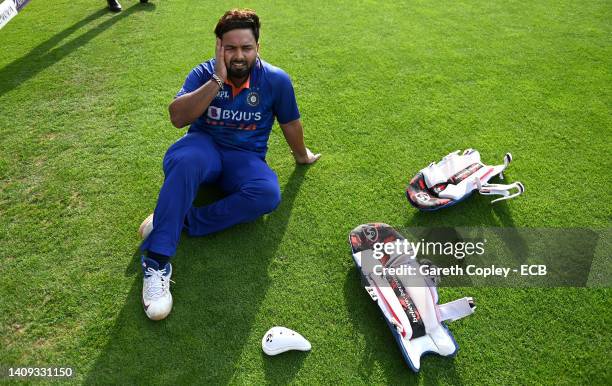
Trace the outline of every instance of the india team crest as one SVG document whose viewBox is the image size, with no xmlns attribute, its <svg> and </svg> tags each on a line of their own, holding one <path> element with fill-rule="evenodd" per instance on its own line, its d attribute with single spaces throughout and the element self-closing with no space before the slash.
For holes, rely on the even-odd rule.
<svg viewBox="0 0 612 386">
<path fill-rule="evenodd" d="M 247 104 L 250 106 L 254 107 L 258 105 L 259 104 L 259 100 L 260 98 L 257 92 L 250 92 L 247 96 Z"/>
</svg>

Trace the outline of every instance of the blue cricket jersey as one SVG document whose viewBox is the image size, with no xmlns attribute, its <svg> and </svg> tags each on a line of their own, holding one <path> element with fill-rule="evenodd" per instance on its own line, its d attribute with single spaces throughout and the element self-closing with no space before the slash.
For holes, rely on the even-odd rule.
<svg viewBox="0 0 612 386">
<path fill-rule="evenodd" d="M 275 118 L 282 124 L 297 120 L 300 116 L 292 84 L 289 77 L 283 70 L 268 63 L 258 58 L 252 68 L 248 79 L 243 86 L 237 89 L 233 85 L 225 83 L 223 88 L 217 94 L 204 114 L 191 124 L 189 132 L 205 132 L 211 135 L 216 143 L 222 146 L 256 152 L 264 156 L 267 150 L 267 143 Z M 177 97 L 196 90 L 212 78 L 214 71 L 215 59 L 211 59 L 198 65 L 189 73 L 181 90 L 177 93 Z"/>
</svg>

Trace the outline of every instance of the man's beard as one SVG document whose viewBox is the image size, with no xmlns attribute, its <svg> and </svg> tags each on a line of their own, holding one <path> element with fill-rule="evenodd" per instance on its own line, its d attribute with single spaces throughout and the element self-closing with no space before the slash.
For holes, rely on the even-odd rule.
<svg viewBox="0 0 612 386">
<path fill-rule="evenodd" d="M 239 79 L 245 78 L 249 75 L 252 65 L 251 65 L 246 61 L 239 61 L 235 62 L 230 62 L 230 64 L 227 69 L 228 71 L 228 77 Z M 237 63 L 243 63 L 244 65 L 243 67 L 239 68 L 235 68 L 233 65 Z"/>
</svg>

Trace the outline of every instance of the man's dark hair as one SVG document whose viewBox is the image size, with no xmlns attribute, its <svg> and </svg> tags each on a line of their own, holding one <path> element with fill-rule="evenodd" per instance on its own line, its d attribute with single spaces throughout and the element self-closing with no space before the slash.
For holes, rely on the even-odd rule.
<svg viewBox="0 0 612 386">
<path fill-rule="evenodd" d="M 256 42 L 258 42 L 259 37 L 260 23 L 259 18 L 253 9 L 233 9 L 226 12 L 219 20 L 214 31 L 215 34 L 218 38 L 222 38 L 223 34 L 234 29 L 251 29 L 254 35 Z"/>
</svg>

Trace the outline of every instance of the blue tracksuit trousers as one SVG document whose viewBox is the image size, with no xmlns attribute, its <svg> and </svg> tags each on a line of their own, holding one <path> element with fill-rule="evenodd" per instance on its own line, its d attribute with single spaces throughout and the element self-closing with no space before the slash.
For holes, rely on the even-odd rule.
<svg viewBox="0 0 612 386">
<path fill-rule="evenodd" d="M 262 155 L 251 152 L 226 148 L 217 145 L 209 134 L 198 132 L 186 134 L 169 148 L 163 160 L 165 179 L 160 191 L 154 214 L 153 230 L 141 247 L 143 251 L 147 250 L 168 256 L 174 256 L 183 228 L 191 236 L 201 236 L 222 230 L 239 223 L 252 221 L 263 215 L 272 211 L 280 204 L 281 196 L 277 176 L 269 167 Z M 194 207 L 193 202 L 202 183 L 216 183 L 229 195 L 222 199 L 204 207 Z"/>
</svg>

